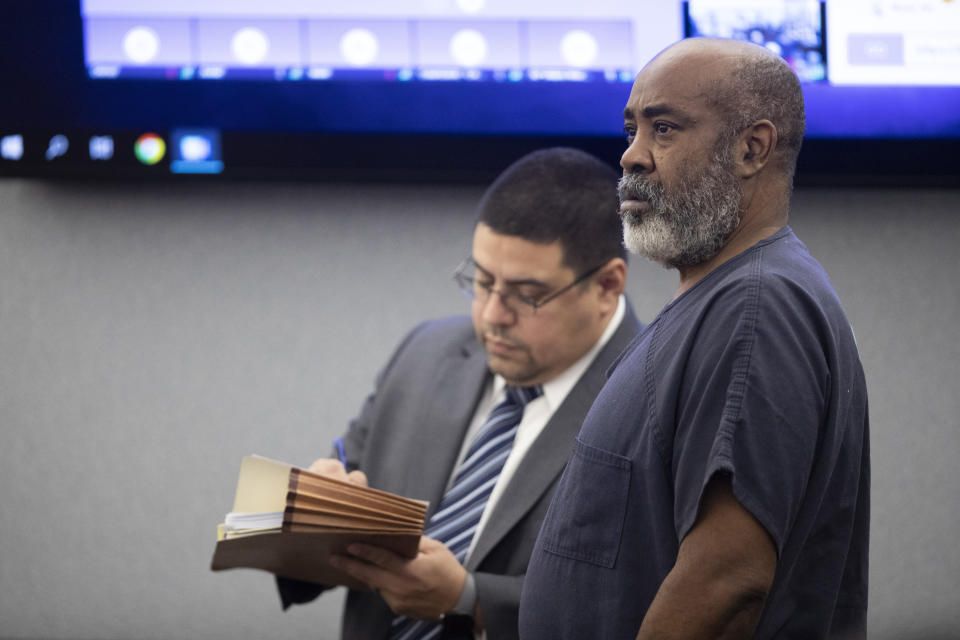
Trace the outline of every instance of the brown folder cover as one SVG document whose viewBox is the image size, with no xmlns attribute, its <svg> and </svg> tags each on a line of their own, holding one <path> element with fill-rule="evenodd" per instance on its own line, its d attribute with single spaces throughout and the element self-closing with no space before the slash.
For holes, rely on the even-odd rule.
<svg viewBox="0 0 960 640">
<path fill-rule="evenodd" d="M 233 511 L 237 513 L 283 514 L 281 526 L 262 529 L 226 529 L 221 524 L 211 566 L 214 571 L 236 568 L 251 568 L 264 570 L 280 576 L 331 585 L 343 585 L 359 589 L 365 586 L 328 564 L 332 553 L 345 553 L 346 547 L 353 542 L 364 542 L 389 549 L 404 557 L 415 557 L 422 532 L 427 503 L 317 475 L 284 463 L 257 456 L 243 458 Z"/>
<path fill-rule="evenodd" d="M 333 553 L 344 553 L 347 546 L 353 542 L 363 542 L 390 549 L 405 557 L 412 557 L 416 554 L 420 536 L 416 534 L 379 534 L 348 532 L 327 532 L 273 531 L 268 533 L 250 535 L 218 541 L 214 554 L 211 569 L 217 571 L 234 568 L 251 568 L 264 570 L 276 575 L 329 585 L 342 585 L 357 589 L 365 589 L 364 585 L 329 564 L 329 556 Z"/>
</svg>

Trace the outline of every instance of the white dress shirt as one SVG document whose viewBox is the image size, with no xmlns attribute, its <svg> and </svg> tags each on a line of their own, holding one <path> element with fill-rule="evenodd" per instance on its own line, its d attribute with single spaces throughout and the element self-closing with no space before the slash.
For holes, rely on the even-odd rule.
<svg viewBox="0 0 960 640">
<path fill-rule="evenodd" d="M 543 394 L 526 405 L 512 448 L 485 507 L 464 562 L 468 559 L 495 505 L 513 476 L 517 471 L 530 447 L 599 352 L 607 343 L 620 325 L 625 314 L 625 298 L 621 295 L 615 312 L 597 343 L 584 355 L 559 375 L 542 385 Z M 457 463 L 454 467 L 454 475 L 467 450 L 492 409 L 505 398 L 506 381 L 498 373 L 489 383 L 475 411 L 473 419 L 464 439 Z"/>
</svg>

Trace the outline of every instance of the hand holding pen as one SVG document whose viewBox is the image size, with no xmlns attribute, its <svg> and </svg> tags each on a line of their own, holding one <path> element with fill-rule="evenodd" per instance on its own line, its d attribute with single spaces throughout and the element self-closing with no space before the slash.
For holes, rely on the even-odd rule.
<svg viewBox="0 0 960 640">
<path fill-rule="evenodd" d="M 347 456 L 345 446 L 342 438 L 336 438 L 333 443 L 338 458 L 320 458 L 314 461 L 310 466 L 308 470 L 314 473 L 334 478 L 339 480 L 351 482 L 363 486 L 368 486 L 367 478 L 363 472 L 359 470 L 355 470 L 348 473 L 346 469 L 347 461 Z"/>
</svg>

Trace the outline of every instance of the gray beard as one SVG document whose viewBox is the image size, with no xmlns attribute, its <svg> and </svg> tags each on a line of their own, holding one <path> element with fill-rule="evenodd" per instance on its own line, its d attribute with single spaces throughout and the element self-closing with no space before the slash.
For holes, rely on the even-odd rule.
<svg viewBox="0 0 960 640">
<path fill-rule="evenodd" d="M 660 263 L 669 268 L 689 267 L 701 264 L 717 255 L 740 223 L 741 188 L 727 154 L 718 151 L 714 153 L 708 165 L 700 171 L 683 175 L 679 184 L 668 193 L 661 182 L 648 180 L 639 174 L 628 174 L 619 181 L 620 202 L 630 199 L 647 200 L 651 210 L 642 214 L 630 211 L 622 213 L 625 246 L 631 251 Z"/>
</svg>

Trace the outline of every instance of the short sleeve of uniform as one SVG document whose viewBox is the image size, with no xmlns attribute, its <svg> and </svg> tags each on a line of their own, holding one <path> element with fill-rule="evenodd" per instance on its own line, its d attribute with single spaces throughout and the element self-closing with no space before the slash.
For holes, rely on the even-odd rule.
<svg viewBox="0 0 960 640">
<path fill-rule="evenodd" d="M 797 285 L 781 275 L 755 273 L 716 290 L 714 299 L 707 305 L 690 346 L 677 404 L 672 463 L 675 492 L 674 514 L 678 540 L 682 540 L 694 524 L 704 488 L 714 473 L 729 473 L 736 498 L 767 529 L 780 553 L 792 523 L 796 519 L 816 452 L 829 383 L 829 373 L 824 351 L 829 342 L 816 304 Z"/>
</svg>

